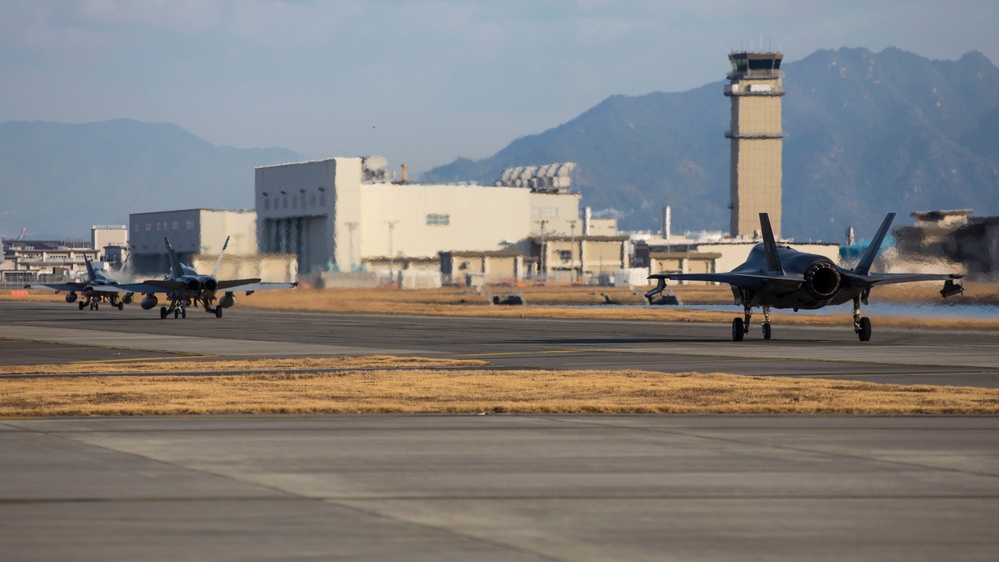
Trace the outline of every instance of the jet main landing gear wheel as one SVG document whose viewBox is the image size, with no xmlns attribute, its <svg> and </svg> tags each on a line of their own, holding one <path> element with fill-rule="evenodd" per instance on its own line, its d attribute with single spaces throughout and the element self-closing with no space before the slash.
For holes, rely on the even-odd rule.
<svg viewBox="0 0 999 562">
<path fill-rule="evenodd" d="M 745 333 L 743 318 L 735 317 L 732 323 L 732 335 L 733 341 L 743 341 Z"/>
<path fill-rule="evenodd" d="M 765 340 L 770 340 L 772 335 L 771 323 L 765 321 L 762 325 L 763 336 Z"/>
<path fill-rule="evenodd" d="M 862 317 L 859 323 L 859 327 L 857 331 L 858 336 L 860 341 L 865 342 L 870 341 L 871 336 L 872 332 L 872 327 L 870 319 L 867 317 Z"/>
</svg>

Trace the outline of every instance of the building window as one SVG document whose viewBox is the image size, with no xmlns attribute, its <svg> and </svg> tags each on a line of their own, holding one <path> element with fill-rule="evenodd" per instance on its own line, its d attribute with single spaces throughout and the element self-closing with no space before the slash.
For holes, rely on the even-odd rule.
<svg viewBox="0 0 999 562">
<path fill-rule="evenodd" d="M 567 262 L 572 260 L 572 254 L 571 250 L 559 250 L 557 251 L 559 259 L 563 262 Z"/>
<path fill-rule="evenodd" d="M 433 213 L 427 215 L 426 220 L 426 224 L 429 226 L 433 225 L 440 226 L 446 226 L 450 224 L 450 218 L 449 214 L 439 214 Z"/>
<path fill-rule="evenodd" d="M 175 221 L 172 224 L 172 230 L 177 231 L 175 230 L 179 230 L 179 222 Z"/>
</svg>

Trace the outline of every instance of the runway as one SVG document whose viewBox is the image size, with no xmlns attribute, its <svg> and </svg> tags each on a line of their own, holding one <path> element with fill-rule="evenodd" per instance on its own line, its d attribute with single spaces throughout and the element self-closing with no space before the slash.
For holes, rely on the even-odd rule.
<svg viewBox="0 0 999 562">
<path fill-rule="evenodd" d="M 292 312 L 233 307 L 222 319 L 194 310 L 185 318 L 160 320 L 157 313 L 130 306 L 123 310 L 80 311 L 63 303 L 0 302 L 4 322 L 0 327 L 0 364 L 29 364 L 36 363 L 202 356 L 237 358 L 388 354 L 483 359 L 498 368 L 625 369 L 844 379 L 888 383 L 999 387 L 999 335 L 994 331 L 901 330 L 875 326 L 872 342 L 859 342 L 849 326 L 831 327 L 774 326 L 774 339 L 765 342 L 759 333 L 751 333 L 744 342 L 731 342 L 729 327 L 721 324 L 572 320 L 433 317 Z"/>
<path fill-rule="evenodd" d="M 90 560 L 501 560 L 505 561 L 710 560 L 995 560 L 999 552 L 999 425 L 996 418 L 923 417 L 903 418 L 788 416 L 355 416 L 9 420 L 0 422 L 0 547 L 7 561 Z"/>
<path fill-rule="evenodd" d="M 896 560 L 995 560 L 999 555 L 999 417 L 916 416 L 402 415 L 398 416 L 232 416 L 23 419 L 0 419 L 0 547 L 4 560 L 419 560 Z M 352 315 L 231 309 L 222 320 L 199 312 L 174 321 L 140 309 L 85 311 L 60 303 L 0 302 L 0 362 L 10 365 L 141 359 L 233 358 L 387 354 L 486 359 L 496 368 L 628 368 L 922 383 L 996 386 L 996 333 L 885 329 L 876 326 L 872 342 L 859 343 L 849 328 L 775 327 L 775 339 L 731 342 L 725 325 Z"/>
</svg>

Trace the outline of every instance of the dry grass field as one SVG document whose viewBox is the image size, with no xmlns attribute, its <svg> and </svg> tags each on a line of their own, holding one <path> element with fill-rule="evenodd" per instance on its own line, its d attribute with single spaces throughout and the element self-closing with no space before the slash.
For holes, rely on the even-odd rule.
<svg viewBox="0 0 999 562">
<path fill-rule="evenodd" d="M 728 374 L 666 373 L 628 370 L 560 371 L 551 370 L 501 371 L 474 368 L 477 362 L 453 362 L 417 358 L 365 357 L 315 360 L 109 364 L 103 363 L 8 368 L 0 380 L 0 417 L 49 416 L 313 413 L 677 413 L 999 414 L 999 389 L 890 385 L 858 382 L 737 376 Z M 93 373 L 104 372 L 171 372 L 157 375 L 61 376 L 57 373 Z M 10 377 L 17 372 L 45 372 L 48 376 Z M 289 374 L 261 372 L 278 369 L 295 371 Z"/>
<path fill-rule="evenodd" d="M 0 416 L 37 416 L 274 413 L 488 413 L 511 412 L 714 413 L 999 414 L 999 390 L 975 388 L 889 385 L 840 381 L 739 376 L 719 373 L 667 373 L 636 371 L 500 371 L 483 368 L 484 362 L 374 356 L 353 358 L 97 363 L 0 367 Z M 392 288 L 270 291 L 239 298 L 238 306 L 331 312 L 468 316 L 496 316 L 615 319 L 625 320 L 729 322 L 739 308 L 724 313 L 663 306 L 601 306 L 609 300 L 621 304 L 644 305 L 643 289 L 530 286 L 479 291 L 451 288 L 408 292 Z M 873 299 L 900 302 L 939 302 L 936 284 L 890 286 L 876 290 Z M 878 318 L 879 325 L 999 329 L 999 322 L 985 320 Z M 682 303 L 732 304 L 733 297 L 727 286 L 688 286 L 673 288 Z M 842 324 L 850 322 L 849 309 L 825 316 L 775 311 L 775 321 L 788 324 Z M 999 286 L 969 285 L 964 300 L 982 304 L 999 304 Z M 491 297 L 521 296 L 529 306 L 496 306 Z M 63 296 L 34 291 L 22 300 L 61 301 Z"/>
</svg>

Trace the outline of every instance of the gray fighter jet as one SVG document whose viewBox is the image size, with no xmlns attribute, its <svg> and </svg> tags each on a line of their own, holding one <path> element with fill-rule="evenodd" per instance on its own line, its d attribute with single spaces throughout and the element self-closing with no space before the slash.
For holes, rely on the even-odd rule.
<svg viewBox="0 0 999 562">
<path fill-rule="evenodd" d="M 217 278 L 217 273 L 230 238 L 227 237 L 211 275 L 200 274 L 192 268 L 180 261 L 168 238 L 164 237 L 164 241 L 168 252 L 171 266 L 171 274 L 160 280 L 147 280 L 141 283 L 121 286 L 124 289 L 143 294 L 140 305 L 145 311 L 153 308 L 159 303 L 156 293 L 164 293 L 171 304 L 160 307 L 160 318 L 164 319 L 172 313 L 175 318 L 182 317 L 186 318 L 186 309 L 192 305 L 201 305 L 205 311 L 221 319 L 223 309 L 235 305 L 235 292 L 244 292 L 249 295 L 258 290 L 289 288 L 296 287 L 299 283 L 275 283 L 263 282 L 258 278 L 231 280 L 221 280 Z"/>
<path fill-rule="evenodd" d="M 133 299 L 133 292 L 122 289 L 118 281 L 106 277 L 103 272 L 95 269 L 92 262 L 85 256 L 84 258 L 88 274 L 87 281 L 73 281 L 65 283 L 45 284 L 34 284 L 26 285 L 25 288 L 32 289 L 53 290 L 57 293 L 63 290 L 67 292 L 65 299 L 68 303 L 78 302 L 78 306 L 81 311 L 87 307 L 92 310 L 98 310 L 101 302 L 109 303 L 113 307 L 123 310 L 125 304 L 131 303 Z"/>
<path fill-rule="evenodd" d="M 944 286 L 940 293 L 944 298 L 964 291 L 957 280 L 964 276 L 952 274 L 886 274 L 870 273 L 871 267 L 896 214 L 889 213 L 855 268 L 851 270 L 837 266 L 824 256 L 800 252 L 789 247 L 777 245 L 767 213 L 760 213 L 763 242 L 755 246 L 744 263 L 727 273 L 653 274 L 649 278 L 658 280 L 658 285 L 645 295 L 650 300 L 665 289 L 667 279 L 721 282 L 730 284 L 737 303 L 744 307 L 744 317 L 736 317 L 732 323 L 732 337 L 734 341 L 742 341 L 749 330 L 753 307 L 762 307 L 764 318 L 762 326 L 764 339 L 771 339 L 770 309 L 810 310 L 853 301 L 853 329 L 861 341 L 870 341 L 872 331 L 870 318 L 861 316 L 860 304 L 867 304 L 871 288 L 878 284 L 891 284 L 935 280 L 944 280 Z"/>
</svg>

